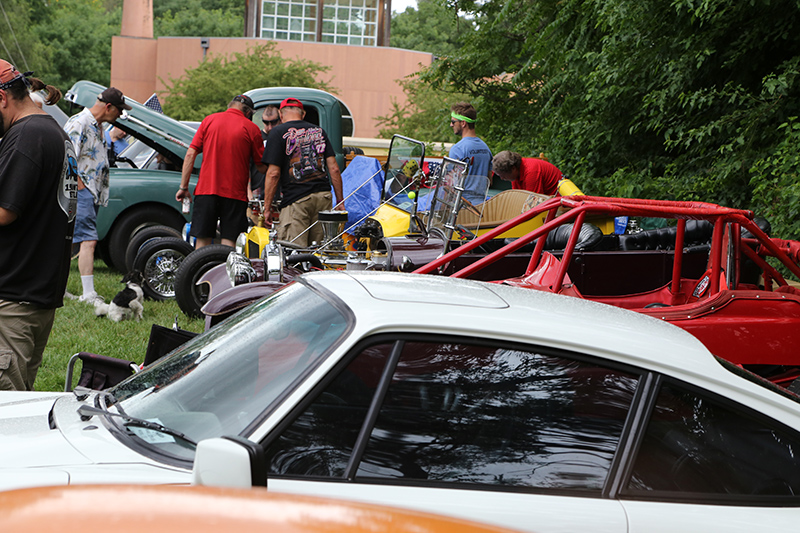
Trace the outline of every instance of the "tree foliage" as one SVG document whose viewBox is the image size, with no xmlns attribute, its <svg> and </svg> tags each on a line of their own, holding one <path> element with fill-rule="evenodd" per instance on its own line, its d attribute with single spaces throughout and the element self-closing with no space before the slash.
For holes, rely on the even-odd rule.
<svg viewBox="0 0 800 533">
<path fill-rule="evenodd" d="M 163 100 L 163 106 L 165 113 L 179 120 L 201 120 L 207 115 L 224 110 L 232 98 L 238 94 L 257 87 L 287 86 L 292 87 L 309 87 L 332 91 L 332 89 L 326 82 L 317 80 L 318 76 L 328 71 L 329 67 L 303 59 L 294 60 L 282 58 L 276 50 L 276 43 L 268 42 L 242 53 L 236 53 L 231 56 L 214 56 L 203 61 L 195 68 L 186 70 L 183 76 L 177 79 L 171 77 L 167 84 L 167 94 Z"/>
<path fill-rule="evenodd" d="M 193 36 L 216 37 L 240 37 L 244 35 L 244 3 L 240 1 L 226 0 L 163 0 L 154 4 L 154 33 L 155 37 L 164 36 Z"/>
<path fill-rule="evenodd" d="M 416 9 L 409 7 L 403 12 L 392 15 L 391 23 L 391 36 L 390 43 L 391 47 L 428 52 L 438 56 L 449 55 L 457 52 L 465 36 L 474 30 L 472 21 L 459 16 L 447 8 L 442 0 L 419 0 Z"/>
<path fill-rule="evenodd" d="M 470 13 L 478 28 L 466 38 L 458 54 L 438 60 L 422 77 L 432 87 L 449 87 L 469 94 L 483 102 L 483 135 L 494 150 L 512 148 L 530 155 L 543 151 L 588 193 L 715 201 L 737 207 L 765 208 L 765 203 L 752 195 L 771 179 L 774 195 L 795 194 L 782 171 L 792 167 L 791 154 L 797 151 L 794 117 L 799 116 L 800 9 L 797 1 L 730 2 L 723 0 L 501 0 L 492 1 L 448 0 L 449 7 Z"/>
<path fill-rule="evenodd" d="M 432 87 L 422 82 L 417 75 L 399 81 L 408 99 L 406 103 L 402 105 L 395 100 L 392 103 L 392 109 L 390 113 L 384 116 L 376 117 L 377 123 L 380 127 L 380 137 L 389 138 L 394 134 L 400 134 L 427 141 L 446 142 L 454 142 L 458 140 L 453 134 L 449 124 L 450 116 L 450 108 L 454 103 L 468 99 L 469 95 Z M 475 107 L 480 113 L 480 104 Z"/>
<path fill-rule="evenodd" d="M 51 3 L 49 11 L 41 21 L 32 29 L 44 46 L 43 58 L 49 65 L 48 77 L 44 81 L 65 89 L 80 79 L 88 79 L 107 86 L 110 80 L 111 37 L 119 34 L 121 21 L 121 9 L 117 6 L 111 12 L 107 11 L 107 3 L 100 0 L 58 0 Z"/>
</svg>

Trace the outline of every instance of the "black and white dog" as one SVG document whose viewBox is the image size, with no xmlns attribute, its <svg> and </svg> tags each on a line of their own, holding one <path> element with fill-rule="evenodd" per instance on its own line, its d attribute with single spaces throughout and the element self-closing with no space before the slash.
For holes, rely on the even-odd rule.
<svg viewBox="0 0 800 533">
<path fill-rule="evenodd" d="M 109 304 L 99 301 L 95 303 L 95 314 L 98 316 L 108 316 L 109 319 L 115 322 L 119 322 L 126 319 L 134 319 L 138 321 L 142 319 L 143 309 L 143 292 L 141 286 L 143 282 L 142 274 L 138 271 L 131 271 L 120 281 L 127 286 L 117 294 Z"/>
</svg>

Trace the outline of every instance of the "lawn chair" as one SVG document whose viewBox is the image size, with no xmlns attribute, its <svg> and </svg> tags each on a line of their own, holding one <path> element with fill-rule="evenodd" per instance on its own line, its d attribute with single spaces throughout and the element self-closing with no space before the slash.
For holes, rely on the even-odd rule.
<svg viewBox="0 0 800 533">
<path fill-rule="evenodd" d="M 140 366 L 134 362 L 87 352 L 80 352 L 73 355 L 69 360 L 65 382 L 65 393 L 73 390 L 72 384 L 75 364 L 79 359 L 82 363 L 82 369 L 77 386 L 81 386 L 94 390 L 102 390 L 112 387 L 140 370 Z M 177 328 L 177 319 L 172 329 L 153 323 L 142 368 L 149 365 L 197 335 L 196 333 Z"/>
<path fill-rule="evenodd" d="M 68 362 L 65 384 L 65 393 L 73 390 L 72 382 L 75 364 L 79 359 L 82 363 L 81 373 L 77 385 L 95 390 L 103 390 L 115 385 L 139 371 L 139 366 L 134 362 L 87 352 L 80 352 L 73 355 Z"/>
<path fill-rule="evenodd" d="M 149 365 L 186 342 L 197 335 L 197 333 L 177 328 L 177 320 L 175 324 L 172 328 L 170 328 L 156 324 L 152 325 L 143 367 L 149 366 Z"/>
</svg>

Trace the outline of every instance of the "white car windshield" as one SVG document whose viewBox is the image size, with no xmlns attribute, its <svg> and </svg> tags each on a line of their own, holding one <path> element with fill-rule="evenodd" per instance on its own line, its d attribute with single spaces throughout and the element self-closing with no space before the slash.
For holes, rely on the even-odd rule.
<svg viewBox="0 0 800 533">
<path fill-rule="evenodd" d="M 242 434 L 250 424 L 264 416 L 342 339 L 349 326 L 347 316 L 326 296 L 301 283 L 292 283 L 268 298 L 256 303 L 227 321 L 190 341 L 173 353 L 111 390 L 117 410 L 129 416 L 156 422 L 183 434 L 193 442 L 212 437 Z M 137 427 L 128 427 L 127 432 L 164 453 L 182 459 L 192 459 L 195 447 L 187 441 L 154 431 Z M 115 423 L 124 424 L 124 419 L 114 418 Z"/>
</svg>

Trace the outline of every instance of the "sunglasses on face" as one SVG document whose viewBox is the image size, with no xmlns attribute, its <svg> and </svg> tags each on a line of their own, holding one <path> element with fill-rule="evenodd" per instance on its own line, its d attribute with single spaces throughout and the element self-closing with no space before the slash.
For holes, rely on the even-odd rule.
<svg viewBox="0 0 800 533">
<path fill-rule="evenodd" d="M 280 122 L 280 118 L 272 120 L 263 120 L 263 124 L 266 125 L 273 127 L 279 124 Z"/>
<path fill-rule="evenodd" d="M 450 125 L 456 124 L 456 123 L 460 122 L 460 121 L 453 119 L 450 120 Z"/>
</svg>

